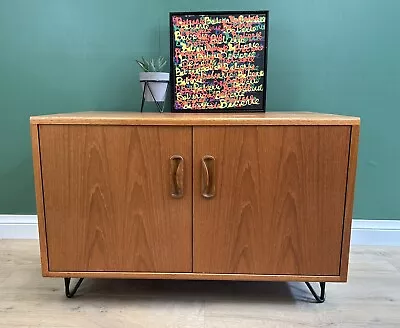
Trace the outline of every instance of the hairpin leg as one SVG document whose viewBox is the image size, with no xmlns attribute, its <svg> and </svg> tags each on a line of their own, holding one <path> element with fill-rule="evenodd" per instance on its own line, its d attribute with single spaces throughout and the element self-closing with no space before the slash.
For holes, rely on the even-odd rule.
<svg viewBox="0 0 400 328">
<path fill-rule="evenodd" d="M 144 83 L 142 96 L 141 107 L 141 112 L 143 112 L 145 101 L 147 88 L 149 90 L 151 97 L 152 95 L 153 100 L 157 107 L 160 113 L 163 113 L 166 105 L 166 99 L 168 95 L 169 89 L 169 81 L 148 80 L 142 80 L 139 82 Z M 164 96 L 164 100 L 162 101 L 157 101 L 152 89 L 151 86 L 152 83 L 160 83 L 167 84 L 167 85 Z"/>
<path fill-rule="evenodd" d="M 314 297 L 317 302 L 318 303 L 322 303 L 325 301 L 326 297 L 326 293 L 325 291 L 326 287 L 326 283 L 324 282 L 320 282 L 320 295 L 317 295 L 316 291 L 314 289 L 309 282 L 305 282 L 306 285 Z M 85 278 L 80 278 L 72 290 L 71 292 L 70 287 L 71 278 L 64 278 L 65 288 L 65 294 L 67 298 L 72 298 L 78 290 L 84 279 Z"/>
<path fill-rule="evenodd" d="M 165 92 L 164 97 L 163 105 L 161 107 L 160 102 L 162 101 L 157 101 L 153 92 L 151 88 L 149 83 L 148 86 L 149 90 L 158 109 L 160 113 L 163 113 L 165 108 L 166 98 L 168 93 L 169 83 L 168 81 L 167 83 L 167 87 Z M 159 83 L 161 83 L 160 81 Z"/>
<path fill-rule="evenodd" d="M 305 283 L 312 294 L 317 302 L 318 303 L 323 303 L 325 300 L 325 296 L 326 296 L 325 292 L 325 288 L 326 284 L 325 282 L 320 282 L 320 288 L 321 292 L 319 296 L 309 282 L 305 282 Z"/>
<path fill-rule="evenodd" d="M 143 112 L 144 103 L 145 101 L 145 93 L 147 86 L 147 82 L 144 82 L 144 84 L 142 96 L 141 108 L 141 112 Z"/>
<path fill-rule="evenodd" d="M 71 298 L 74 296 L 81 284 L 84 279 L 85 278 L 80 278 L 79 280 L 76 284 L 74 288 L 70 292 L 70 284 L 71 278 L 64 278 L 65 288 L 65 294 L 67 298 Z"/>
</svg>

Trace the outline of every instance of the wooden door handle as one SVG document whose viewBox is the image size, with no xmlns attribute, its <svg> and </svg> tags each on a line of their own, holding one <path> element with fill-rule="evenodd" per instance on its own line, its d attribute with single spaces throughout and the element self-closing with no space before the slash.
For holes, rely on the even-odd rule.
<svg viewBox="0 0 400 328">
<path fill-rule="evenodd" d="M 215 158 L 210 155 L 206 155 L 202 157 L 202 196 L 205 198 L 214 198 L 216 189 L 215 184 Z"/>
<path fill-rule="evenodd" d="M 182 156 L 178 155 L 173 155 L 170 159 L 170 170 L 171 184 L 170 182 L 171 190 L 171 196 L 174 198 L 179 198 L 183 197 L 184 187 L 184 160 Z"/>
</svg>

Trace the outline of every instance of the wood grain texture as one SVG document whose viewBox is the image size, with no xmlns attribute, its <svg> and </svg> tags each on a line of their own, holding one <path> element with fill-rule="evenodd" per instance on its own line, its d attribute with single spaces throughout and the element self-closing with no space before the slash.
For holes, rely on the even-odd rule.
<svg viewBox="0 0 400 328">
<path fill-rule="evenodd" d="M 190 169 L 192 156 L 192 130 L 188 127 L 139 127 L 117 126 L 53 125 L 40 125 L 41 155 L 50 271 L 123 271 L 188 272 L 192 271 L 192 184 L 191 169 L 185 170 L 184 182 L 186 194 L 180 199 L 172 198 L 170 192 L 170 156 L 181 155 L 185 160 L 185 164 Z"/>
<path fill-rule="evenodd" d="M 350 126 L 313 127 L 278 126 L 274 127 L 194 127 L 194 134 L 194 272 L 205 273 L 279 274 L 316 276 L 325 275 L 339 275 L 350 132 Z M 207 200 L 201 196 L 200 158 L 205 155 L 215 156 L 216 162 L 216 197 Z"/>
<path fill-rule="evenodd" d="M 32 147 L 32 151 L 33 167 L 35 188 L 36 204 L 38 220 L 38 227 L 40 242 L 40 251 L 42 274 L 45 275 L 49 272 L 48 262 L 47 241 L 46 232 L 45 215 L 42 184 L 42 173 L 41 166 L 40 151 L 39 130 L 37 124 L 31 124 L 30 127 Z"/>
<path fill-rule="evenodd" d="M 233 281 L 279 281 L 286 282 L 290 281 L 313 282 L 343 282 L 342 278 L 338 275 L 318 275 L 279 275 L 267 274 L 263 275 L 253 274 L 220 274 L 198 273 L 184 273 L 178 272 L 174 273 L 168 272 L 106 272 L 102 271 L 60 272 L 50 271 L 45 277 L 55 277 L 86 278 L 136 279 L 150 279 L 195 280 L 210 280 Z"/>
<path fill-rule="evenodd" d="M 39 116 L 31 117 L 31 122 L 39 124 L 83 124 L 106 125 L 185 125 L 193 126 L 204 125 L 358 125 L 360 121 L 359 118 L 355 117 L 318 113 L 304 112 L 275 112 L 238 114 L 226 113 L 228 114 L 219 113 L 196 114 L 188 113 L 184 114 L 174 113 L 146 113 L 124 112 L 84 112 L 80 113 L 69 113 Z"/>
<path fill-rule="evenodd" d="M 340 274 L 343 281 L 347 281 L 350 246 L 351 232 L 353 208 L 355 185 L 356 174 L 358 151 L 358 147 L 360 127 L 358 126 L 353 126 L 351 129 L 351 139 L 349 153 L 348 176 L 347 180 L 346 197 L 345 209 L 343 234 L 342 241 L 342 248 L 341 265 Z"/>
</svg>

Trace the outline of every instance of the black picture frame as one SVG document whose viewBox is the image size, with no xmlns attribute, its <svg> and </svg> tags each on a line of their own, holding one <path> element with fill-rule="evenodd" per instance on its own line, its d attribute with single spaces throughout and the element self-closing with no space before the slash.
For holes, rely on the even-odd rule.
<svg viewBox="0 0 400 328">
<path fill-rule="evenodd" d="M 176 113 L 244 113 L 265 112 L 267 105 L 267 78 L 268 70 L 267 66 L 268 62 L 268 47 L 269 25 L 269 10 L 258 10 L 256 11 L 221 11 L 173 12 L 169 12 L 170 40 L 170 61 L 171 99 L 172 103 L 171 108 L 171 112 Z M 265 43 L 263 52 L 264 74 L 262 81 L 263 88 L 262 99 L 262 105 L 260 109 L 246 109 L 240 108 L 218 109 L 203 109 L 199 110 L 189 109 L 175 109 L 176 97 L 175 87 L 176 83 L 176 74 L 174 60 L 175 47 L 173 17 L 176 16 L 189 16 L 205 16 L 203 15 L 211 16 L 232 15 L 236 16 L 245 15 L 265 15 L 266 18 L 265 23 Z"/>
</svg>

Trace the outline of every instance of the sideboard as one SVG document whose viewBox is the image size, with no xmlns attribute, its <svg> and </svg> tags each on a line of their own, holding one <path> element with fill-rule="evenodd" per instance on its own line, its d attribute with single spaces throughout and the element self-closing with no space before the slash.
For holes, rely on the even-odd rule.
<svg viewBox="0 0 400 328">
<path fill-rule="evenodd" d="M 360 119 L 355 117 L 305 112 L 275 112 L 247 114 L 193 114 L 106 112 L 84 112 L 30 117 L 42 270 L 43 277 L 64 277 L 66 296 L 72 297 L 84 278 L 194 279 L 205 280 L 304 281 L 318 302 L 325 301 L 325 282 L 347 282 L 350 238 Z M 309 282 L 320 282 L 321 293 L 316 292 Z M 81 278 L 71 291 L 70 278 Z"/>
</svg>

